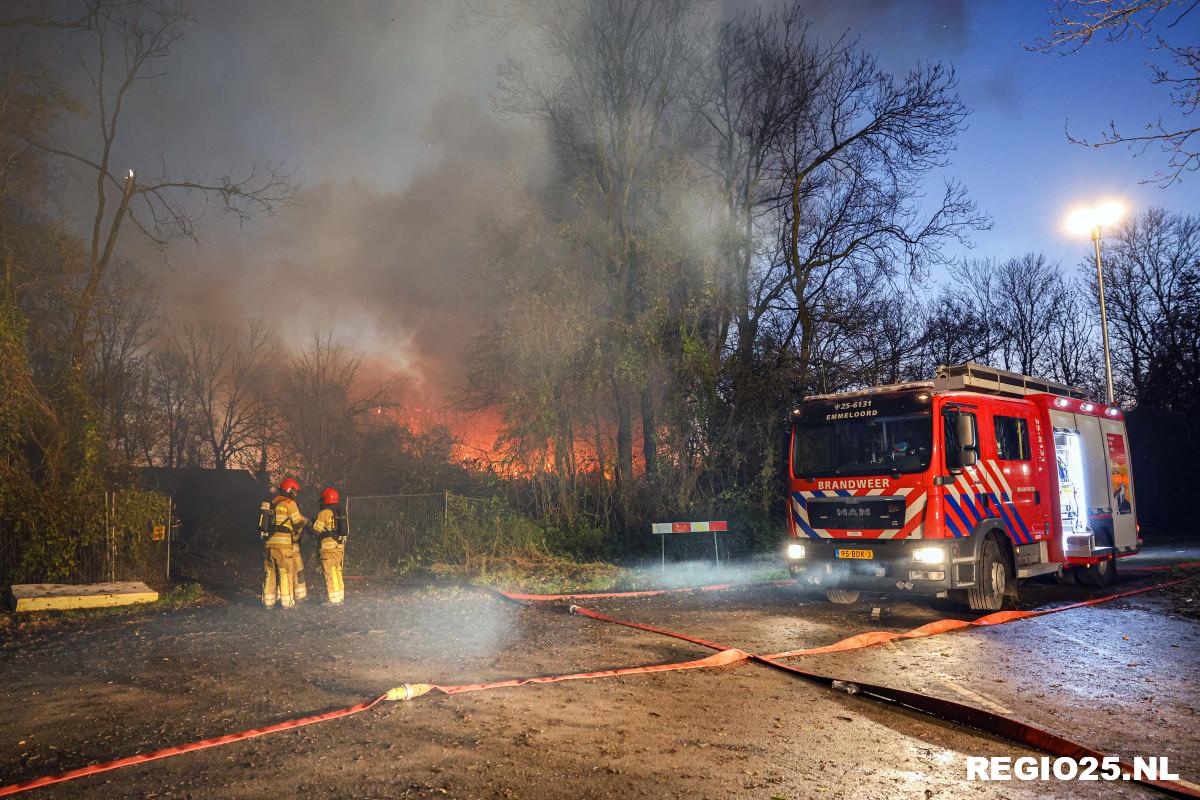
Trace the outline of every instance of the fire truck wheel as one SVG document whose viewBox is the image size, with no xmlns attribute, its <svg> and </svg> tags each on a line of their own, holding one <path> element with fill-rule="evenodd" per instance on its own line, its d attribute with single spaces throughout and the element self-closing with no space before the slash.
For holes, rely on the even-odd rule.
<svg viewBox="0 0 1200 800">
<path fill-rule="evenodd" d="M 1078 575 L 1075 567 L 1065 566 L 1061 573 L 1055 575 L 1056 582 L 1061 585 L 1076 585 L 1078 582 Z"/>
<path fill-rule="evenodd" d="M 1111 557 L 1095 564 L 1076 570 L 1079 583 L 1094 587 L 1105 587 L 1110 585 L 1114 582 L 1116 575 L 1116 559 Z"/>
<path fill-rule="evenodd" d="M 843 590 L 827 589 L 827 597 L 830 602 L 836 604 L 853 604 L 859 599 L 860 591 L 856 590 Z"/>
<path fill-rule="evenodd" d="M 1008 581 L 1008 570 L 997 544 L 994 539 L 988 539 L 982 546 L 976 569 L 976 586 L 967 589 L 969 608 L 975 611 L 995 611 L 1001 609 Z"/>
</svg>

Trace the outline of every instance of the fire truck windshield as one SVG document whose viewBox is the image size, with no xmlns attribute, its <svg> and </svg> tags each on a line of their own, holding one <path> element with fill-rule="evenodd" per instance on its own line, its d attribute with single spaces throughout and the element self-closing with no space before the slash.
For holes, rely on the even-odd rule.
<svg viewBox="0 0 1200 800">
<path fill-rule="evenodd" d="M 792 455 L 792 474 L 802 478 L 856 475 L 923 472 L 929 467 L 932 447 L 932 419 L 928 411 L 924 413 L 829 420 L 825 418 L 812 420 L 798 419 L 793 426 Z"/>
</svg>

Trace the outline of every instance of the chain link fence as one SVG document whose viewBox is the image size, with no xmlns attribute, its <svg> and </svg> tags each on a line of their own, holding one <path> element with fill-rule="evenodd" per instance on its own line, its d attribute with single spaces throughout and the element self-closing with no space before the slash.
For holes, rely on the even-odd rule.
<svg viewBox="0 0 1200 800">
<path fill-rule="evenodd" d="M 466 497 L 444 493 L 355 497 L 347 498 L 345 507 L 349 532 L 345 558 L 344 574 L 358 576 L 380 576 L 397 574 L 420 555 L 457 560 L 469 557 L 473 546 L 478 549 L 480 532 L 486 539 L 492 530 L 498 542 L 508 528 L 502 520 L 502 506 L 497 501 Z"/>
<path fill-rule="evenodd" d="M 445 493 L 426 494 L 353 497 L 346 500 L 348 532 L 344 568 L 345 575 L 376 576 L 394 574 L 416 555 L 420 547 L 434 539 L 445 524 L 449 495 Z"/>
<path fill-rule="evenodd" d="M 172 502 L 167 496 L 144 492 L 115 492 L 82 498 L 85 507 L 77 518 L 87 521 L 74 530 L 47 529 L 21 521 L 8 520 L 0 522 L 0 585 L 19 583 L 89 583 L 111 581 L 141 580 L 162 585 L 169 581 L 172 522 Z"/>
<path fill-rule="evenodd" d="M 170 579 L 172 535 L 176 526 L 173 500 L 169 497 L 158 495 L 147 508 L 144 492 L 140 501 L 135 503 L 126 493 L 113 493 L 108 495 L 110 512 L 107 516 L 106 532 L 107 544 L 106 558 L 101 566 L 109 571 L 107 580 L 118 581 L 140 580 L 165 585 Z"/>
</svg>

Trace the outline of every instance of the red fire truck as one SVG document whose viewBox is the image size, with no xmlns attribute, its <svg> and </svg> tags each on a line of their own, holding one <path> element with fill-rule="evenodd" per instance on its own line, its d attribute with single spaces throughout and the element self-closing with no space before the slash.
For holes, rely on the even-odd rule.
<svg viewBox="0 0 1200 800">
<path fill-rule="evenodd" d="M 862 391 L 807 397 L 792 414 L 787 561 L 800 583 L 824 589 L 832 603 L 854 603 L 862 591 L 941 596 L 965 601 L 975 610 L 999 610 L 1006 596 L 1015 596 L 1016 580 L 1044 574 L 1104 586 L 1114 579 L 1117 558 L 1136 553 L 1140 545 L 1127 434 L 1122 411 L 1088 399 L 1082 389 L 974 364 L 938 368 L 935 380 L 884 386 Z"/>
</svg>

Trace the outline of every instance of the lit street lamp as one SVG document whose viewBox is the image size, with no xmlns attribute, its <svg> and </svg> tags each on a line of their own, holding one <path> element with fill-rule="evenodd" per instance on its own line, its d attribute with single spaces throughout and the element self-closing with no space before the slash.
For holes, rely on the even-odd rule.
<svg viewBox="0 0 1200 800">
<path fill-rule="evenodd" d="M 1125 214 L 1125 207 L 1121 202 L 1111 201 L 1092 208 L 1079 209 L 1071 213 L 1067 220 L 1067 227 L 1072 233 L 1081 234 L 1088 233 L 1094 244 L 1097 273 L 1102 334 L 1106 375 L 1107 402 L 1110 407 L 1114 404 L 1114 391 L 1108 331 L 1100 244 L 1102 233 L 1102 226 L 1115 224 Z"/>
</svg>

